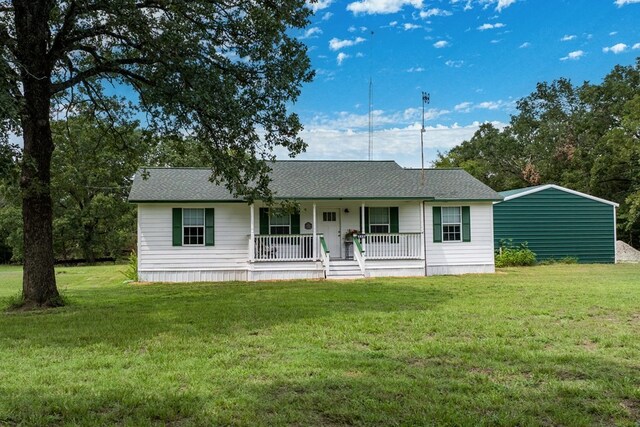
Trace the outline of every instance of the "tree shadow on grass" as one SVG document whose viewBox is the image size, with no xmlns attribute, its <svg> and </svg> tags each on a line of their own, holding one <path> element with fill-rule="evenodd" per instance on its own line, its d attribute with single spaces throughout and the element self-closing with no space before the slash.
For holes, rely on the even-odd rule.
<svg viewBox="0 0 640 427">
<path fill-rule="evenodd" d="M 65 308 L 39 313 L 16 313 L 0 316 L 1 341 L 6 345 L 80 348 L 101 343 L 121 349 L 159 335 L 171 334 L 186 338 L 212 339 L 218 336 L 252 333 L 277 325 L 311 321 L 315 319 L 340 315 L 354 315 L 364 312 L 391 312 L 432 310 L 453 296 L 448 292 L 428 286 L 386 286 L 374 281 L 359 281 L 345 283 L 311 282 L 249 284 L 245 283 L 131 286 L 69 290 L 67 294 L 72 304 Z"/>
</svg>

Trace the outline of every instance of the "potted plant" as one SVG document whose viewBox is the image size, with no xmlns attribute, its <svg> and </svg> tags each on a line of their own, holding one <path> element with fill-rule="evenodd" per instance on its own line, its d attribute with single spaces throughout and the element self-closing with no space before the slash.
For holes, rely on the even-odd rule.
<svg viewBox="0 0 640 427">
<path fill-rule="evenodd" d="M 355 229 L 348 229 L 346 233 L 345 234 L 345 241 L 349 242 L 353 241 L 353 237 L 358 235 L 359 233 L 359 231 Z"/>
</svg>

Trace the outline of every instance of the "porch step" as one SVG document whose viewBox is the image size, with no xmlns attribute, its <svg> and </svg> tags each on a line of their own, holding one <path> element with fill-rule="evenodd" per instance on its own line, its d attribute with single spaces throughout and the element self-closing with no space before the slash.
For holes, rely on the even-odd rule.
<svg viewBox="0 0 640 427">
<path fill-rule="evenodd" d="M 356 279 L 365 277 L 362 273 L 358 264 L 356 260 L 331 260 L 327 277 L 327 279 Z"/>
</svg>

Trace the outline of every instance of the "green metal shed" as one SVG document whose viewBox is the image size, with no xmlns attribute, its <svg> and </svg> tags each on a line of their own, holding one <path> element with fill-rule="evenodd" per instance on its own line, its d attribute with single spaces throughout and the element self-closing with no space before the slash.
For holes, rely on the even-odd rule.
<svg viewBox="0 0 640 427">
<path fill-rule="evenodd" d="M 580 263 L 616 263 L 616 209 L 619 204 L 556 185 L 550 184 L 501 192 L 504 200 L 494 204 L 494 231 L 495 247 L 499 248 L 502 240 L 512 239 L 513 244 L 528 243 L 529 248 L 535 252 L 538 260 L 558 259 L 565 257 L 576 257 Z"/>
</svg>

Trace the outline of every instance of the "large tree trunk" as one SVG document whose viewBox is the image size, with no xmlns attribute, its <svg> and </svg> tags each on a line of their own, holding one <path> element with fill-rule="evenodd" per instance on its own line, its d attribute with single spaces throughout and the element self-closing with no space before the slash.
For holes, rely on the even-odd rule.
<svg viewBox="0 0 640 427">
<path fill-rule="evenodd" d="M 52 221 L 52 203 L 50 191 L 50 174 L 53 145 L 50 122 L 51 88 L 51 69 L 47 52 L 50 35 L 48 25 L 52 2 L 48 0 L 14 0 L 17 40 L 19 47 L 24 95 L 21 117 L 24 144 L 21 180 L 24 235 L 24 256 L 23 295 L 24 305 L 28 307 L 48 307 L 61 305 L 61 299 L 56 286 L 54 267 Z"/>
</svg>

